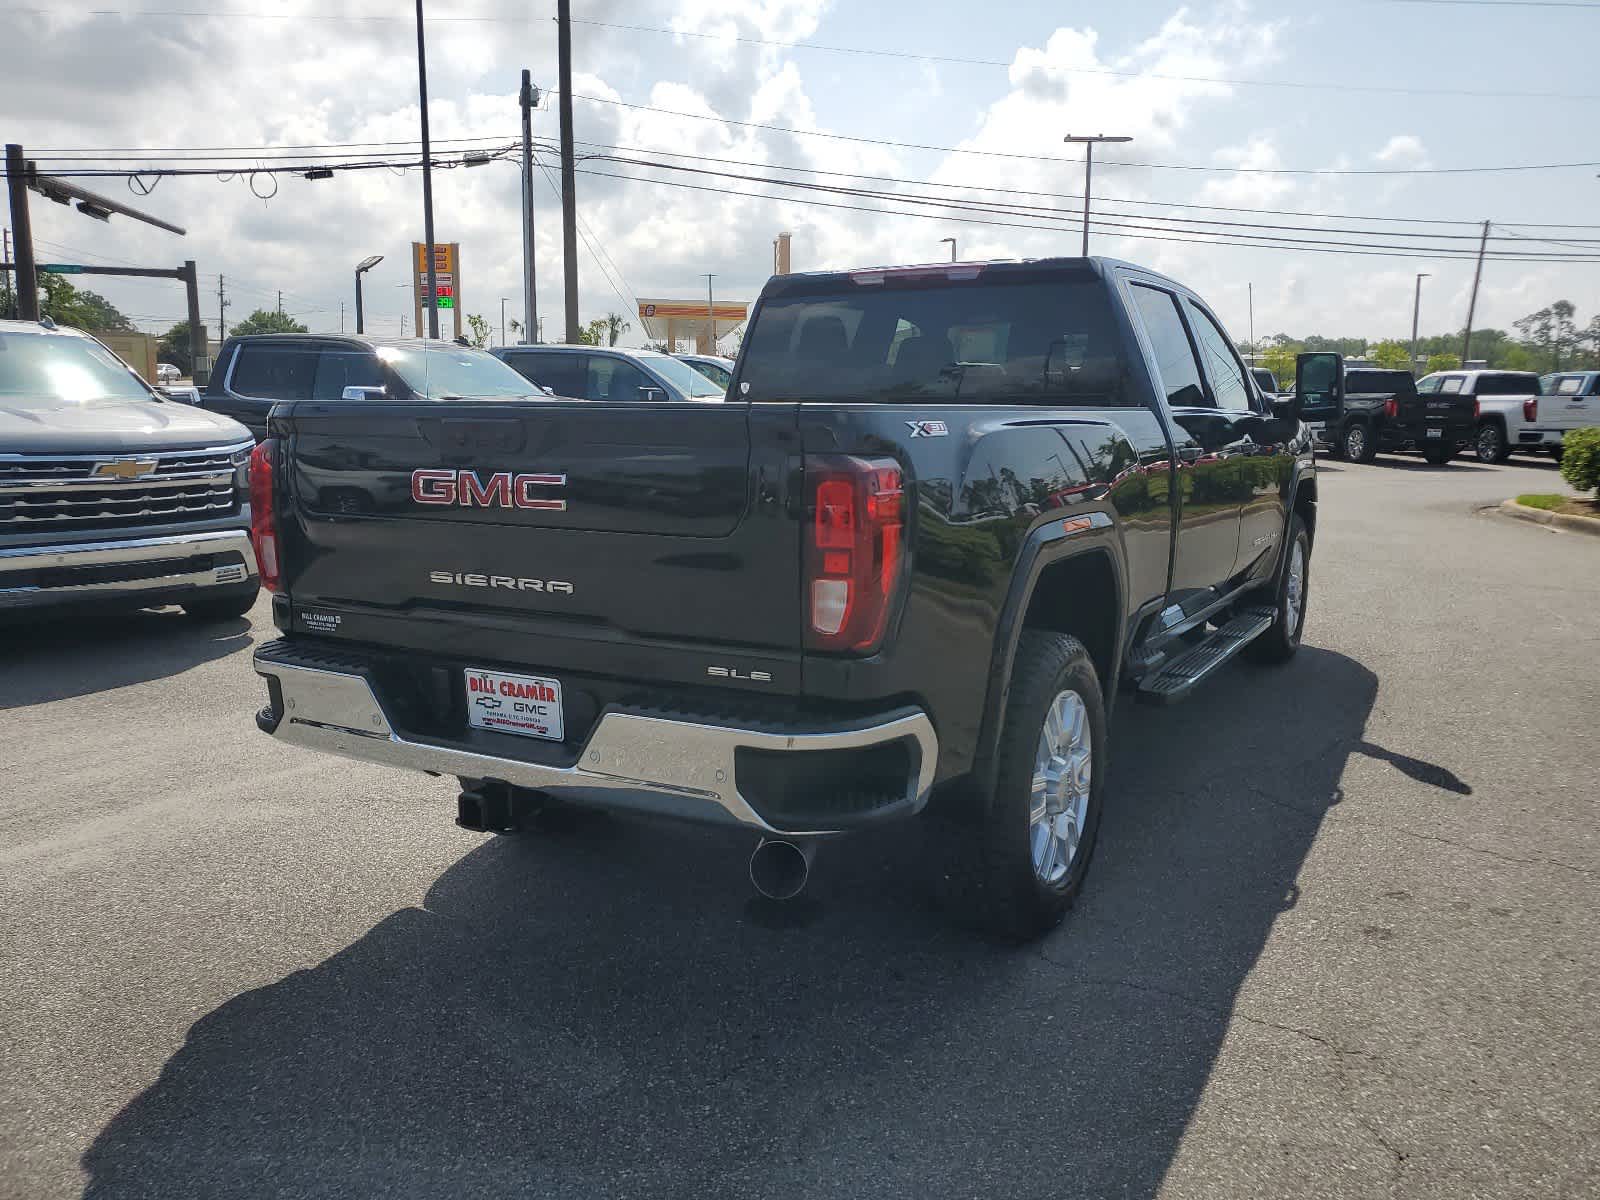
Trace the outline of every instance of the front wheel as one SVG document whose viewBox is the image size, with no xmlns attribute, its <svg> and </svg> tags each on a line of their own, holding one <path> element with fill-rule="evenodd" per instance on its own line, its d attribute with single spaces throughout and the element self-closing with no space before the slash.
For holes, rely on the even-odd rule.
<svg viewBox="0 0 1600 1200">
<path fill-rule="evenodd" d="M 1309 531 L 1302 517 L 1297 513 L 1292 516 L 1285 560 L 1278 577 L 1274 597 L 1275 618 L 1273 625 L 1244 648 L 1244 656 L 1254 662 L 1268 664 L 1284 663 L 1293 657 L 1300 647 L 1308 598 L 1311 543 Z"/>
<path fill-rule="evenodd" d="M 238 590 L 230 589 L 224 592 L 204 592 L 180 602 L 186 616 L 196 621 L 207 622 L 242 617 L 251 611 L 259 596 L 259 584 L 253 584 Z"/>
<path fill-rule="evenodd" d="M 1476 456 L 1480 462 L 1491 464 L 1502 464 L 1510 457 L 1510 449 L 1507 443 L 1504 431 L 1497 423 L 1490 421 L 1481 425 L 1478 429 L 1474 445 Z"/>
<path fill-rule="evenodd" d="M 1037 937 L 1059 924 L 1081 889 L 1097 839 L 1107 763 L 1106 719 L 1101 686 L 1088 650 L 1075 637 L 1030 629 L 1019 640 L 998 753 L 996 783 L 984 810 L 979 884 L 986 923 L 1002 937 L 1020 940 Z"/>
</svg>

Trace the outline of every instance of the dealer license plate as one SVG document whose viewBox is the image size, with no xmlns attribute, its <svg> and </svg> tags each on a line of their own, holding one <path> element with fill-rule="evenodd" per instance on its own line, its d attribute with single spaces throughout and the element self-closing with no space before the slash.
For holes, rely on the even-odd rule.
<svg viewBox="0 0 1600 1200">
<path fill-rule="evenodd" d="M 466 669 L 465 676 L 468 722 L 471 727 L 551 740 L 563 740 L 563 716 L 560 681 L 552 678 L 479 669 Z"/>
<path fill-rule="evenodd" d="M 1436 428 L 1430 428 L 1425 431 L 1426 438 L 1441 438 L 1443 433 L 1442 429 Z"/>
</svg>

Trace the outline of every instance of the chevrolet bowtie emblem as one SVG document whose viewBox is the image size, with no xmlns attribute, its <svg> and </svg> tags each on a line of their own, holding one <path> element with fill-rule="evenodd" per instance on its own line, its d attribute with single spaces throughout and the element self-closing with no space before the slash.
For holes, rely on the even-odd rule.
<svg viewBox="0 0 1600 1200">
<path fill-rule="evenodd" d="M 101 479 L 110 478 L 129 480 L 140 478 L 155 471 L 159 461 L 155 459 L 144 460 L 122 459 L 96 463 L 90 475 Z"/>
</svg>

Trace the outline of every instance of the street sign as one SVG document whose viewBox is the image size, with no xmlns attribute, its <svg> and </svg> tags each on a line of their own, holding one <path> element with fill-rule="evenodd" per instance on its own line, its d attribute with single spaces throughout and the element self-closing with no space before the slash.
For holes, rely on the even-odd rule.
<svg viewBox="0 0 1600 1200">
<path fill-rule="evenodd" d="M 36 270 L 42 272 L 61 274 L 73 274 L 84 273 L 84 266 L 73 264 L 42 263 L 37 265 Z"/>
<path fill-rule="evenodd" d="M 460 254 L 458 243 L 435 242 L 433 248 L 435 288 L 432 304 L 436 310 L 450 312 L 453 318 L 454 336 L 461 336 L 461 323 L 459 269 Z M 425 244 L 413 242 L 414 279 L 414 309 L 419 336 L 426 327 L 425 316 L 428 309 L 428 258 Z"/>
</svg>

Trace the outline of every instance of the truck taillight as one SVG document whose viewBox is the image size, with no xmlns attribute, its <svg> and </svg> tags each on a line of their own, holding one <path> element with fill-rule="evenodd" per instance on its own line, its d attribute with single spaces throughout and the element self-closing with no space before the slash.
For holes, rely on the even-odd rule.
<svg viewBox="0 0 1600 1200">
<path fill-rule="evenodd" d="M 808 512 L 805 554 L 807 618 L 806 643 L 809 649 L 868 653 L 876 649 L 885 634 L 904 557 L 904 482 L 900 466 L 891 459 L 866 459 L 848 456 L 808 456 L 805 463 Z"/>
<path fill-rule="evenodd" d="M 1530 396 L 1523 401 L 1523 417 L 1525 422 L 1533 422 L 1537 420 L 1538 406 L 1537 398 Z"/>
<path fill-rule="evenodd" d="M 1481 419 L 1481 401 L 1475 398 L 1474 401 L 1474 421 Z"/>
<path fill-rule="evenodd" d="M 248 480 L 251 510 L 251 542 L 257 561 L 261 585 L 269 591 L 281 590 L 279 542 L 276 526 L 273 490 L 274 458 L 278 442 L 269 438 L 256 445 L 250 456 Z"/>
<path fill-rule="evenodd" d="M 1385 402 L 1384 407 L 1384 413 L 1386 418 L 1392 420 L 1398 419 L 1399 413 L 1399 406 L 1397 397 L 1390 396 Z"/>
</svg>

